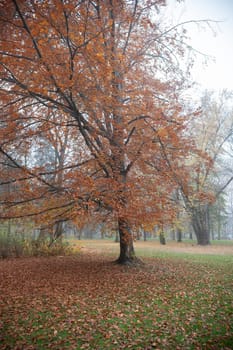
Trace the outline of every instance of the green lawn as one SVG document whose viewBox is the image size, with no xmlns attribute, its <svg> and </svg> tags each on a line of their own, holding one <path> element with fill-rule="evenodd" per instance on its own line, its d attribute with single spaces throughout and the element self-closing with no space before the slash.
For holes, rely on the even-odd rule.
<svg viewBox="0 0 233 350">
<path fill-rule="evenodd" d="M 0 349 L 42 349 L 94 349 L 98 350 L 121 349 L 233 349 L 233 255 L 231 250 L 225 249 L 216 250 L 210 246 L 203 254 L 203 249 L 187 245 L 172 244 L 162 248 L 156 243 L 136 243 L 137 255 L 142 257 L 145 263 L 142 267 L 132 268 L 119 266 L 112 263 L 118 252 L 118 245 L 109 241 L 82 241 L 77 244 L 82 246 L 81 253 L 73 256 L 62 257 L 26 258 L 0 261 L 0 290 L 1 296 Z"/>
</svg>

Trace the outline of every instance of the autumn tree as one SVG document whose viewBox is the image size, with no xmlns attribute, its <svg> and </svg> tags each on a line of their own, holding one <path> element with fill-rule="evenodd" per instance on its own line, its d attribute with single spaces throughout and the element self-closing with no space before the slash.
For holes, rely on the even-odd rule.
<svg viewBox="0 0 233 350">
<path fill-rule="evenodd" d="M 206 245 L 210 244 L 210 233 L 211 225 L 210 220 L 214 221 L 213 214 L 214 209 L 228 185 L 232 182 L 233 178 L 231 165 L 229 168 L 229 147 L 232 136 L 233 129 L 232 108 L 231 102 L 232 94 L 226 91 L 222 91 L 216 94 L 212 91 L 205 91 L 201 99 L 201 103 L 200 114 L 189 125 L 189 135 L 193 138 L 194 146 L 188 157 L 184 166 L 191 176 L 182 178 L 173 165 L 174 177 L 179 185 L 181 195 L 182 195 L 185 207 L 190 216 L 192 226 L 196 236 L 198 244 L 202 245 Z"/>
<path fill-rule="evenodd" d="M 159 15 L 159 8 L 165 5 L 165 0 L 147 1 L 97 1 L 52 0 L 45 2 L 26 0 L 1 1 L 0 28 L 1 32 L 0 49 L 1 139 L 0 152 L 10 159 L 18 170 L 16 174 L 4 182 L 17 183 L 18 192 L 2 205 L 1 218 L 18 217 L 31 217 L 42 222 L 82 218 L 87 214 L 96 216 L 109 214 L 118 224 L 120 240 L 120 254 L 118 262 L 123 263 L 132 262 L 135 258 L 131 226 L 151 220 L 160 225 L 165 218 L 170 221 L 174 215 L 170 195 L 177 183 L 172 180 L 164 158 L 164 149 L 168 152 L 170 158 L 181 160 L 184 152 L 183 139 L 184 120 L 178 100 L 179 93 L 185 82 L 178 58 L 182 59 L 186 48 L 183 42 L 183 32 L 177 27 L 165 29 Z M 39 166 L 32 161 L 25 165 L 20 164 L 9 150 L 17 148 L 19 143 L 27 146 L 33 159 L 33 148 L 42 137 L 51 143 L 51 135 L 56 136 L 57 128 L 64 142 L 67 132 L 73 137 L 67 148 L 68 161 L 57 164 L 55 160 L 52 168 L 45 164 Z"/>
</svg>

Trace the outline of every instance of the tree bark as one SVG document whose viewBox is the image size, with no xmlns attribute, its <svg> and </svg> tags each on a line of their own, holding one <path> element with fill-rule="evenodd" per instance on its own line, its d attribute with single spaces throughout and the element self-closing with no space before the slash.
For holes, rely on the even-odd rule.
<svg viewBox="0 0 233 350">
<path fill-rule="evenodd" d="M 179 228 L 177 228 L 177 242 L 182 242 L 182 230 Z"/>
<path fill-rule="evenodd" d="M 216 239 L 221 240 L 221 225 L 222 227 L 221 222 L 221 212 L 220 209 L 217 215 L 217 236 L 218 238 Z"/>
<path fill-rule="evenodd" d="M 118 230 L 116 230 L 115 235 L 115 242 L 118 243 L 119 243 L 119 234 Z"/>
<path fill-rule="evenodd" d="M 56 240 L 58 239 L 62 239 L 62 235 L 64 230 L 63 227 L 63 221 L 59 221 L 55 224 L 54 237 L 52 237 Z"/>
<path fill-rule="evenodd" d="M 45 226 L 45 227 L 42 225 L 39 230 L 38 241 L 43 241 L 47 239 L 49 236 L 50 238 L 50 234 L 48 226 Z"/>
<path fill-rule="evenodd" d="M 147 231 L 145 230 L 143 230 L 143 235 L 144 241 L 147 241 Z"/>
<path fill-rule="evenodd" d="M 210 243 L 210 232 L 208 223 L 208 206 L 204 207 L 199 208 L 201 209 L 194 209 L 196 210 L 192 212 L 192 225 L 197 239 L 197 243 L 200 245 L 209 245 Z"/>
<path fill-rule="evenodd" d="M 165 236 L 163 231 L 161 232 L 160 232 L 159 236 L 160 244 L 162 245 L 166 245 L 166 241 Z"/>
<path fill-rule="evenodd" d="M 63 226 L 63 221 L 61 221 L 63 220 L 59 221 L 54 225 L 52 234 L 50 236 L 50 241 L 49 246 L 50 248 L 53 244 L 55 242 L 59 240 L 61 242 L 62 242 Z"/>
<path fill-rule="evenodd" d="M 120 264 L 128 264 L 130 265 L 137 261 L 135 254 L 133 243 L 133 239 L 132 235 L 130 231 L 130 226 L 126 218 L 118 218 L 119 237 L 120 239 L 120 253 L 119 257 L 116 262 Z"/>
<path fill-rule="evenodd" d="M 174 225 L 172 226 L 171 235 L 171 239 L 174 241 L 176 238 L 176 231 Z"/>
<path fill-rule="evenodd" d="M 12 220 L 8 219 L 7 228 L 7 234 L 9 238 L 11 235 L 11 221 Z"/>
</svg>

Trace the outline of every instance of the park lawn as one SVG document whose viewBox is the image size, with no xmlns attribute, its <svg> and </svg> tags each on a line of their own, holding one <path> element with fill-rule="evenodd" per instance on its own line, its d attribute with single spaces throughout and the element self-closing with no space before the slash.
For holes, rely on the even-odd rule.
<svg viewBox="0 0 233 350">
<path fill-rule="evenodd" d="M 106 249 L 107 242 L 99 243 L 80 242 L 84 250 L 73 256 L 12 259 L 0 261 L 0 292 L 1 297 L 0 312 L 0 349 L 20 349 L 24 350 L 35 349 L 96 349 L 100 350 L 117 349 L 233 349 L 233 254 L 208 253 L 204 254 L 199 251 L 190 252 L 187 247 L 182 251 L 177 250 L 179 246 L 173 245 L 173 249 L 153 250 L 148 251 L 145 244 L 136 244 L 139 257 L 143 257 L 145 264 L 139 267 L 116 266 L 112 261 L 116 257 L 117 245 L 110 249 Z"/>
</svg>

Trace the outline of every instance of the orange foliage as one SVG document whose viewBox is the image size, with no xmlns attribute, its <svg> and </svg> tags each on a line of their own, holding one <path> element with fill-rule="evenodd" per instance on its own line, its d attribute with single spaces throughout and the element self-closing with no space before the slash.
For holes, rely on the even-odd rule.
<svg viewBox="0 0 233 350">
<path fill-rule="evenodd" d="M 116 219 L 123 218 L 134 224 L 152 221 L 156 223 L 173 221 L 175 208 L 171 199 L 173 192 L 178 185 L 177 176 L 187 178 L 188 174 L 182 165 L 193 146 L 184 136 L 185 120 L 177 97 L 184 81 L 182 73 L 175 64 L 174 55 L 182 56 L 183 50 L 178 31 L 169 32 L 161 36 L 162 27 L 154 6 L 163 6 L 165 1 L 145 1 L 125 2 L 112 1 L 94 2 L 86 1 L 78 2 L 70 0 L 65 2 L 54 0 L 45 2 L 11 0 L 3 2 L 11 10 L 3 12 L 0 18 L 1 38 L 0 42 L 1 118 L 1 137 L 0 151 L 7 161 L 14 159 L 14 167 L 10 168 L 7 176 L 2 172 L 2 183 L 16 186 L 5 199 L 3 191 L 1 218 L 30 216 L 46 222 L 68 219 L 82 218 L 85 212 L 97 216 L 111 214 Z M 40 163 L 34 159 L 43 153 Z M 169 44 L 173 54 L 166 50 Z M 23 153 L 28 162 L 23 161 Z"/>
</svg>

